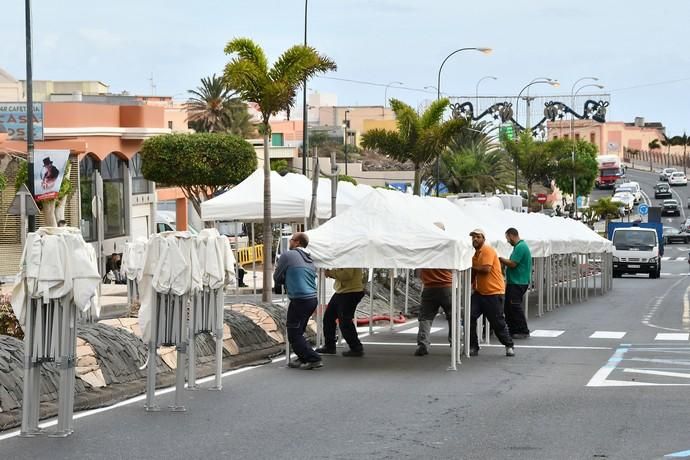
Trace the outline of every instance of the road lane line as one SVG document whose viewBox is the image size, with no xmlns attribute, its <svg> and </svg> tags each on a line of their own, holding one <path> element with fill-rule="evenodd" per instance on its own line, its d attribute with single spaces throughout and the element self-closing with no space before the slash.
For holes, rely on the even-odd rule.
<svg viewBox="0 0 690 460">
<path fill-rule="evenodd" d="M 685 373 L 662 371 L 657 371 L 642 369 L 637 369 L 625 368 L 622 372 L 629 373 L 633 373 L 651 375 L 655 375 L 669 377 L 674 377 L 681 378 L 690 379 L 690 373 Z"/>
<path fill-rule="evenodd" d="M 685 296 L 683 296 L 683 315 L 681 321 L 683 325 L 683 329 L 690 329 L 690 285 L 685 291 Z"/>
<path fill-rule="evenodd" d="M 657 333 L 657 334 L 654 340 L 657 341 L 686 341 L 690 340 L 690 333 Z"/>
<path fill-rule="evenodd" d="M 609 339 L 619 339 L 623 338 L 626 334 L 626 332 L 610 331 L 596 331 L 588 337 L 590 338 Z"/>
</svg>

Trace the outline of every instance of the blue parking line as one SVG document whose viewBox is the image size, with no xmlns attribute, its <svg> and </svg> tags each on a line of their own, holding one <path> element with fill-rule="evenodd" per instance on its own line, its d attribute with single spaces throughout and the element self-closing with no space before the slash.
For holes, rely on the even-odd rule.
<svg viewBox="0 0 690 460">
<path fill-rule="evenodd" d="M 669 454 L 665 455 L 664 458 L 686 458 L 690 457 L 690 450 L 684 450 L 686 451 L 682 451 Z"/>
</svg>

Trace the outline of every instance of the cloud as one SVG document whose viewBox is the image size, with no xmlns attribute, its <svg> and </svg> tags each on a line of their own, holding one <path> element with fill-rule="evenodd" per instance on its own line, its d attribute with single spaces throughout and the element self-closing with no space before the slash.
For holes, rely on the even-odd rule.
<svg viewBox="0 0 690 460">
<path fill-rule="evenodd" d="M 78 35 L 83 39 L 89 42 L 90 45 L 102 48 L 116 48 L 124 44 L 124 38 L 121 36 L 104 29 L 82 28 L 78 30 Z"/>
</svg>

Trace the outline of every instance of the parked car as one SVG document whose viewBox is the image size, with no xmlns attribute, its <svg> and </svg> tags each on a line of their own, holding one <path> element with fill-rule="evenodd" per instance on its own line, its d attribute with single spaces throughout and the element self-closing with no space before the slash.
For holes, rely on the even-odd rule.
<svg viewBox="0 0 690 460">
<path fill-rule="evenodd" d="M 660 173 L 659 180 L 664 181 L 668 181 L 669 176 L 674 172 L 676 172 L 676 168 L 664 168 Z"/>
<path fill-rule="evenodd" d="M 665 244 L 681 243 L 682 244 L 688 243 L 690 240 L 690 235 L 686 233 L 682 232 L 677 229 L 673 227 L 668 227 L 664 226 L 663 229 L 663 239 Z"/>
<path fill-rule="evenodd" d="M 673 173 L 669 176 L 668 181 L 670 185 L 687 185 L 688 181 L 686 176 L 685 173 L 681 172 L 682 171 L 678 171 Z"/>
<path fill-rule="evenodd" d="M 627 192 L 632 194 L 635 200 L 635 204 L 638 204 L 642 199 L 642 193 L 639 184 L 636 182 L 628 182 L 622 184 L 615 189 L 615 193 L 623 192 Z"/>
<path fill-rule="evenodd" d="M 665 183 L 659 183 L 655 185 L 654 190 L 654 197 L 657 199 L 666 197 L 671 198 L 672 196 L 671 190 L 669 185 Z"/>
<path fill-rule="evenodd" d="M 680 216 L 680 207 L 678 201 L 674 199 L 668 199 L 663 201 L 661 212 L 661 216 L 668 215 L 675 215 Z"/>
<path fill-rule="evenodd" d="M 625 213 L 630 213 L 634 207 L 635 201 L 633 194 L 629 192 L 618 192 L 613 195 L 612 200 L 614 202 L 618 202 L 622 204 L 625 208 Z"/>
</svg>

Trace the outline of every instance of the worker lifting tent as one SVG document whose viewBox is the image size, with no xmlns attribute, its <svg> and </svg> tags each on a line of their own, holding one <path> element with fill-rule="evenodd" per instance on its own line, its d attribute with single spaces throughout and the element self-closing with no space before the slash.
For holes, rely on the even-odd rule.
<svg viewBox="0 0 690 460">
<path fill-rule="evenodd" d="M 410 198 L 401 193 L 375 189 L 366 198 L 366 205 L 356 206 L 330 220 L 318 228 L 307 232 L 310 239 L 309 250 L 321 277 L 325 268 L 383 268 L 394 269 L 441 268 L 453 270 L 453 307 L 451 359 L 451 369 L 455 369 L 458 361 L 458 311 L 460 271 L 468 275 L 474 250 L 468 235 L 454 235 L 435 226 L 434 222 L 443 222 L 443 216 L 431 212 L 419 215 L 410 212 Z M 463 276 L 464 285 L 462 294 L 468 296 L 469 276 Z M 465 308 L 465 323 L 469 324 L 469 308 Z"/>
</svg>

